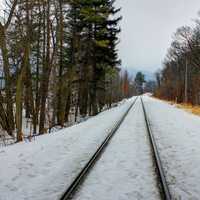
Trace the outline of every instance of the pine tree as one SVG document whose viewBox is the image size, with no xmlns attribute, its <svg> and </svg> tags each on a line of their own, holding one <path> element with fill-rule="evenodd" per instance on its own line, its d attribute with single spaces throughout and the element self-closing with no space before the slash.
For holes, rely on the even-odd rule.
<svg viewBox="0 0 200 200">
<path fill-rule="evenodd" d="M 119 67 L 120 62 L 117 52 L 118 34 L 120 30 L 118 25 L 121 18 L 118 13 L 121 9 L 115 9 L 115 0 L 49 0 L 45 1 L 41 0 L 12 0 L 10 13 L 7 24 L 0 24 L 0 41 L 1 54 L 5 78 L 5 91 L 0 91 L 0 108 L 4 108 L 0 115 L 0 124 L 11 136 L 16 130 L 18 142 L 23 139 L 23 132 L 22 128 L 23 120 L 28 120 L 33 130 L 29 131 L 35 134 L 44 134 L 47 130 L 56 125 L 64 126 L 68 122 L 70 114 L 74 114 L 75 119 L 79 116 L 96 115 L 107 104 L 111 105 L 113 101 L 119 100 L 121 97 Z M 118 95 L 113 94 L 112 89 L 117 87 Z"/>
</svg>

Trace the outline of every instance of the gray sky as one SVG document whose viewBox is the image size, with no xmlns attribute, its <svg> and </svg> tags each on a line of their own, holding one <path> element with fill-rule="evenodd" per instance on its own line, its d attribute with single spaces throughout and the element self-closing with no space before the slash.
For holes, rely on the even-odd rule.
<svg viewBox="0 0 200 200">
<path fill-rule="evenodd" d="M 122 32 L 120 38 L 121 38 L 121 42 L 119 46 L 120 58 L 122 59 L 122 63 L 123 67 L 129 68 L 133 68 L 150 71 L 154 71 L 162 66 L 162 62 L 166 54 L 172 40 L 172 35 L 178 27 L 185 25 L 194 25 L 193 19 L 197 19 L 197 14 L 200 9 L 200 0 L 117 0 L 117 6 L 122 7 L 122 12 L 123 20 L 121 23 Z"/>
<path fill-rule="evenodd" d="M 178 27 L 185 25 L 190 25 L 194 24 L 193 19 L 197 18 L 197 13 L 200 9 L 200 0 L 117 0 L 117 7 L 122 7 L 121 13 L 123 17 L 121 24 L 122 32 L 120 36 L 121 44 L 120 42 L 119 49 L 120 57 L 122 60 L 122 66 L 126 68 L 132 68 L 150 71 L 154 71 L 162 66 L 162 62 L 166 54 L 172 40 L 172 35 Z M 0 10 L 2 9 L 1 0 L 0 1 Z"/>
</svg>

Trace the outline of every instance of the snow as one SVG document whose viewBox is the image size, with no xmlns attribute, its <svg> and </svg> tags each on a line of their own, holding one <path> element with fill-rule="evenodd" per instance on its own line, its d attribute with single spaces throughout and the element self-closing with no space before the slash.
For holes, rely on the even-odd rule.
<svg viewBox="0 0 200 200">
<path fill-rule="evenodd" d="M 173 199 L 190 200 L 199 200 L 200 198 L 200 134 L 200 117 L 194 115 L 163 102 L 149 97 L 144 97 L 146 107 L 147 111 L 155 138 L 158 145 L 166 176 Z"/>
<path fill-rule="evenodd" d="M 28 199 L 41 200 L 58 199 L 69 185 L 80 170 L 84 166 L 95 151 L 105 138 L 114 125 L 122 116 L 131 104 L 135 98 L 133 98 L 119 105 L 119 106 L 104 112 L 84 122 L 74 126 L 60 131 L 56 134 L 45 135 L 37 138 L 31 143 L 22 143 L 0 149 L 0 200 L 9 200 L 13 199 L 22 200 Z"/>
<path fill-rule="evenodd" d="M 74 200 L 128 200 L 132 199 L 155 200 L 161 199 L 157 185 L 157 177 L 155 173 L 150 144 L 148 135 L 146 129 L 141 102 L 138 100 L 135 106 L 130 112 L 124 122 L 114 136 L 101 157 L 95 165 L 94 167 L 73 199 Z"/>
<path fill-rule="evenodd" d="M 122 116 L 129 107 L 135 98 L 123 102 L 117 107 L 113 108 L 72 127 L 58 131 L 56 134 L 45 135 L 40 137 L 36 137 L 31 143 L 22 143 L 6 147 L 0 149 L 0 200 L 9 200 L 13 199 L 22 200 L 28 199 L 41 200 L 54 200 L 58 199 L 87 162 L 92 155 L 105 138 L 113 126 Z M 144 118 L 140 101 L 138 101 L 132 109 L 116 134 L 113 138 L 103 154 L 85 180 L 74 198 L 76 200 L 117 200 L 140 199 L 156 200 L 160 199 L 149 142 L 144 122 Z M 152 129 L 158 148 L 165 172 L 170 191 L 172 195 L 173 199 L 190 200 L 198 200 L 200 195 L 200 117 L 194 115 L 170 105 L 167 103 L 150 97 L 146 95 L 143 98 Z"/>
<path fill-rule="evenodd" d="M 38 136 L 39 130 L 39 126 L 36 127 L 36 134 L 33 134 L 33 126 L 32 121 L 30 118 L 26 118 L 26 112 L 27 111 L 23 110 L 22 123 L 22 129 L 24 140 L 25 142 L 29 142 L 33 140 L 31 139 L 34 138 Z M 75 120 L 75 115 L 74 111 L 75 109 L 73 106 L 70 110 L 68 122 L 67 121 L 64 125 L 65 128 L 71 127 L 72 126 L 83 122 L 86 121 L 92 117 L 88 115 L 83 117 L 82 117 L 79 112 Z M 16 132 L 12 133 L 14 134 L 14 137 L 9 136 L 4 130 L 0 128 L 0 148 L 6 146 L 15 144 L 17 139 L 16 135 L 17 133 Z M 51 126 L 52 122 L 51 122 L 50 118 L 52 118 L 52 111 L 49 111 L 47 114 L 46 118 L 48 119 L 46 122 L 45 126 L 47 131 L 46 132 L 51 134 L 54 133 L 58 132 L 59 130 L 63 129 L 63 127 L 58 125 L 52 127 Z M 111 104 L 111 109 L 112 108 L 122 104 L 125 103 L 126 99 L 123 99 L 122 101 Z M 103 111 L 110 109 L 110 107 L 107 106 L 109 105 L 105 105 L 102 110 Z M 48 127 L 51 127 L 50 130 Z"/>
</svg>

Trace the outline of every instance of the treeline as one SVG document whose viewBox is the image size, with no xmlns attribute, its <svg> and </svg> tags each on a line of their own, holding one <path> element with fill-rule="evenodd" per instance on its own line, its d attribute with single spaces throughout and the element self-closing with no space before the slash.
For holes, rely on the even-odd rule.
<svg viewBox="0 0 200 200">
<path fill-rule="evenodd" d="M 3 130 L 7 132 L 10 136 L 17 136 L 17 141 L 23 141 L 23 128 L 24 118 L 29 119 L 32 127 L 32 134 L 42 134 L 46 133 L 48 129 L 56 125 L 62 126 L 69 121 L 69 117 L 72 113 L 76 119 L 79 116 L 84 117 L 88 115 L 95 115 L 102 110 L 105 105 L 110 105 L 128 95 L 129 92 L 122 90 L 128 86 L 127 80 L 124 80 L 124 75 L 120 76 L 119 61 L 116 47 L 118 43 L 119 23 L 121 17 L 119 13 L 121 9 L 115 8 L 115 0 L 8 0 L 6 4 L 4 16 L 1 20 L 0 25 L 0 55 L 2 62 L 0 62 L 4 81 L 3 86 L 0 91 L 0 124 Z"/>
<path fill-rule="evenodd" d="M 200 43 L 200 20 L 197 19 L 195 27 L 190 27 L 186 26 L 179 28 L 176 32 L 174 36 L 173 41 L 164 62 L 164 69 L 156 74 L 157 82 L 157 89 L 155 95 L 162 98 L 175 101 L 179 103 L 183 103 L 200 104 Z"/>
</svg>

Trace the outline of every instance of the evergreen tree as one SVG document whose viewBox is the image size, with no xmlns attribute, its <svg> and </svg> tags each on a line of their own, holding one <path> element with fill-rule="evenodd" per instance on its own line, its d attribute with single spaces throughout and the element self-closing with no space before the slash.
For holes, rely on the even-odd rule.
<svg viewBox="0 0 200 200">
<path fill-rule="evenodd" d="M 138 72 L 136 75 L 135 79 L 134 83 L 135 81 L 135 85 L 138 96 L 139 95 L 143 94 L 143 86 L 145 82 L 145 76 L 142 72 Z"/>
<path fill-rule="evenodd" d="M 47 130 L 56 125 L 64 126 L 69 121 L 72 116 L 77 120 L 77 116 L 96 115 L 106 104 L 110 106 L 114 102 L 119 101 L 122 97 L 122 90 L 118 56 L 117 49 L 120 17 L 119 15 L 120 9 L 115 9 L 115 0 L 49 0 L 45 1 L 41 0 L 10 0 L 10 5 L 8 9 L 8 15 L 5 20 L 6 24 L 0 23 L 0 40 L 1 56 L 3 61 L 2 65 L 5 78 L 5 93 L 1 90 L 0 97 L 0 108 L 4 109 L 0 114 L 0 123 L 3 129 L 11 135 L 16 132 L 18 141 L 23 140 L 23 129 L 22 125 L 24 120 L 30 123 L 30 134 L 45 134 Z M 112 93 L 115 87 L 116 92 Z"/>
</svg>

